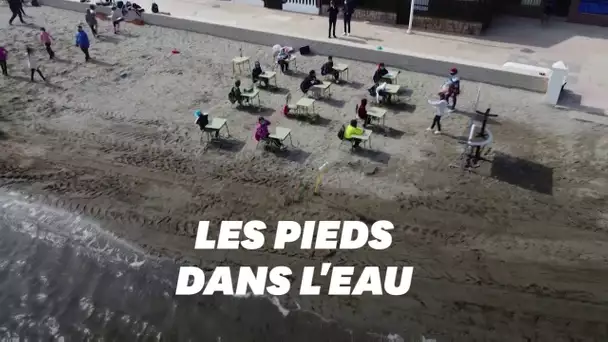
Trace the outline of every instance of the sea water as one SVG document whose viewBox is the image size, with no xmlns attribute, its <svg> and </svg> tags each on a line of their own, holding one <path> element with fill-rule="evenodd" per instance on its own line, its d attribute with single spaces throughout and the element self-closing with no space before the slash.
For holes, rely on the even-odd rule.
<svg viewBox="0 0 608 342">
<path fill-rule="evenodd" d="M 0 341 L 75 341 L 207 341 L 211 342 L 284 341 L 404 341 L 397 335 L 359 334 L 312 313 L 290 311 L 282 306 L 277 298 L 241 298 L 222 296 L 206 296 L 174 297 L 178 266 L 171 261 L 152 258 L 140 250 L 106 232 L 94 222 L 82 217 L 32 202 L 21 194 L 0 192 Z"/>
</svg>

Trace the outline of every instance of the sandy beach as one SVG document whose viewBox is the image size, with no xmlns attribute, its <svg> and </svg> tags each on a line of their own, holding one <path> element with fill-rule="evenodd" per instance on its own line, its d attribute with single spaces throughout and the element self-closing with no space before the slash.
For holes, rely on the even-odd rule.
<svg viewBox="0 0 608 342">
<path fill-rule="evenodd" d="M 443 82 L 442 78 L 402 71 L 398 82 L 406 87 L 402 103 L 390 109 L 386 118 L 389 134 L 373 134 L 371 149 L 353 155 L 335 136 L 340 126 L 354 117 L 355 106 L 366 94 L 375 65 L 335 59 L 349 65 L 350 82 L 332 86 L 332 99 L 317 101 L 316 107 L 322 119 L 316 125 L 287 118 L 280 112 L 288 90 L 296 102 L 302 95 L 298 88 L 305 71 L 319 70 L 327 56 L 298 56 L 295 74 L 278 76 L 279 91 L 260 91 L 261 111 L 238 110 L 226 100 L 233 81 L 231 60 L 241 53 L 271 69 L 271 48 L 158 27 L 125 25 L 121 35 L 112 35 L 110 22 L 100 22 L 101 39 L 91 37 L 91 64 L 73 44 L 77 24 L 84 21 L 84 14 L 47 8 L 25 8 L 31 22 L 46 29 L 56 40 L 53 46 L 58 58 L 51 62 L 37 40 L 40 29 L 32 25 L 8 25 L 9 9 L 0 7 L 0 42 L 9 52 L 9 77 L 0 77 L 0 187 L 33 195 L 38 201 L 95 219 L 118 236 L 142 247 L 150 254 L 208 268 L 218 265 L 291 265 L 296 275 L 300 267 L 330 262 L 335 265 L 406 265 L 415 267 L 411 291 L 404 297 L 297 297 L 295 286 L 292 295 L 282 299 L 287 307 L 297 301 L 301 307 L 353 329 L 405 336 L 416 333 L 439 337 L 439 341 L 605 341 L 608 337 L 608 140 L 605 126 L 570 118 L 569 113 L 543 105 L 539 94 L 484 85 L 479 109 L 492 108 L 490 127 L 496 140 L 487 162 L 470 174 L 451 167 L 462 152 L 461 138 L 471 117 L 478 84 L 464 82 L 458 112 L 442 120 L 444 135 L 433 135 L 426 131 L 434 113 L 427 103 Z M 363 250 L 312 253 L 295 249 L 217 252 L 194 251 L 194 237 L 198 220 L 255 220 L 271 223 L 281 220 L 391 220 L 395 225 L 392 248 L 384 251 Z M 292 129 L 293 146 L 286 155 L 276 155 L 256 146 L 252 131 L 260 114 L 276 125 Z M 203 142 L 192 113 L 197 108 L 228 120 L 231 138 L 219 146 Z M 25 45 L 35 46 L 41 69 L 50 82 L 30 83 L 25 61 Z M 319 196 L 313 196 L 314 171 L 325 162 L 332 164 Z M 242 75 L 243 85 L 249 85 L 248 76 Z"/>
</svg>

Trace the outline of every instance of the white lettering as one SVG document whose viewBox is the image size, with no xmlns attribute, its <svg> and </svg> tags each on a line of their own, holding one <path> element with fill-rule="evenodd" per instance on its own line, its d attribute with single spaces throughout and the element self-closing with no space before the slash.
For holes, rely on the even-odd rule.
<svg viewBox="0 0 608 342">
<path fill-rule="evenodd" d="M 196 238 L 195 243 L 195 249 L 215 249 L 215 240 L 208 240 L 209 221 L 200 221 L 198 226 Z"/>
<path fill-rule="evenodd" d="M 318 224 L 318 229 L 316 242 L 315 249 L 336 249 L 338 240 L 338 231 L 340 230 L 341 222 L 339 221 L 320 221 Z"/>
<path fill-rule="evenodd" d="M 365 292 L 370 292 L 374 295 L 382 295 L 382 283 L 380 274 L 379 267 L 373 266 L 369 266 L 364 268 L 351 294 L 354 296 L 362 295 L 364 291 Z"/>
<path fill-rule="evenodd" d="M 203 270 L 197 267 L 189 266 L 182 266 L 179 270 L 178 278 L 175 295 L 193 295 L 199 293 L 203 288 L 205 284 L 205 275 Z"/>
<path fill-rule="evenodd" d="M 225 295 L 234 295 L 232 279 L 231 275 L 230 268 L 226 266 L 220 266 L 214 270 L 203 291 L 202 295 L 212 295 L 216 292 L 221 292 Z"/>
<path fill-rule="evenodd" d="M 337 266 L 332 268 L 332 272 L 329 290 L 328 293 L 330 295 L 350 295 L 351 291 L 350 281 L 354 273 L 354 267 L 350 266 Z"/>
<path fill-rule="evenodd" d="M 242 230 L 243 222 L 241 221 L 223 221 L 221 224 L 219 238 L 218 236 L 217 248 L 218 250 L 229 249 L 229 250 L 238 249 L 240 244 L 239 239 L 241 228 Z"/>
<path fill-rule="evenodd" d="M 301 234 L 301 227 L 299 223 L 292 221 L 279 221 L 275 238 L 274 249 L 284 249 L 286 244 L 292 242 L 297 241 Z"/>
<path fill-rule="evenodd" d="M 276 296 L 281 296 L 286 294 L 290 291 L 291 284 L 287 276 L 291 275 L 292 271 L 288 267 L 284 266 L 279 266 L 272 269 L 269 276 L 270 282 L 274 284 L 266 288 L 268 294 Z"/>
<path fill-rule="evenodd" d="M 240 243 L 242 247 L 248 250 L 255 250 L 263 247 L 265 240 L 264 234 L 260 231 L 267 228 L 265 223 L 261 221 L 251 221 L 245 224 L 243 231 L 244 235 L 248 238 Z"/>
<path fill-rule="evenodd" d="M 388 248 L 392 243 L 392 235 L 387 231 L 395 229 L 392 223 L 388 221 L 377 221 L 372 225 L 371 230 L 372 235 L 375 239 L 368 242 L 368 245 L 372 248 L 376 250 L 383 250 Z"/>
</svg>

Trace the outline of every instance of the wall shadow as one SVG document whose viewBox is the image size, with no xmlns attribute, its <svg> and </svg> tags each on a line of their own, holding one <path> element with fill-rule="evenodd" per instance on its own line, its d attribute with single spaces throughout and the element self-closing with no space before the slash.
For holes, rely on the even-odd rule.
<svg viewBox="0 0 608 342">
<path fill-rule="evenodd" d="M 495 153 L 492 163 L 491 170 L 491 177 L 503 182 L 528 190 L 534 191 L 542 194 L 553 195 L 553 169 L 538 163 L 501 153 Z"/>
<path fill-rule="evenodd" d="M 568 89 L 564 89 L 561 93 L 557 104 L 558 108 L 578 111 L 593 115 L 606 116 L 606 110 L 600 108 L 582 105 L 583 96 L 572 91 Z"/>
</svg>

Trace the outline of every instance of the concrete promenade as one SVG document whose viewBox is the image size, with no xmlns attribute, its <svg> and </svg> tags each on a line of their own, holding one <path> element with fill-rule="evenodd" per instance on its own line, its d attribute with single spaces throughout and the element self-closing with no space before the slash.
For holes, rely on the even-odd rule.
<svg viewBox="0 0 608 342">
<path fill-rule="evenodd" d="M 508 61 L 549 67 L 554 61 L 563 60 L 569 68 L 571 77 L 567 87 L 572 93 L 567 96 L 563 104 L 574 109 L 592 113 L 603 113 L 608 107 L 608 99 L 605 95 L 608 90 L 608 83 L 604 75 L 608 69 L 608 33 L 604 28 L 554 21 L 547 27 L 541 27 L 539 21 L 521 18 L 507 18 L 496 20 L 493 28 L 482 37 L 466 37 L 445 35 L 421 31 L 408 35 L 403 27 L 396 27 L 353 21 L 351 37 L 341 37 L 341 22 L 337 23 L 339 39 L 327 39 L 327 18 L 318 16 L 272 10 L 257 6 L 235 4 L 229 1 L 209 0 L 157 0 L 161 11 L 170 12 L 175 17 L 249 30 L 264 31 L 270 34 L 290 35 L 338 45 L 375 49 L 381 45 L 385 51 L 395 51 L 422 56 L 441 58 L 448 63 L 477 63 L 497 68 Z M 149 11 L 152 0 L 138 0 L 139 4 Z M 462 77 L 467 80 L 467 74 L 463 72 Z"/>
</svg>

